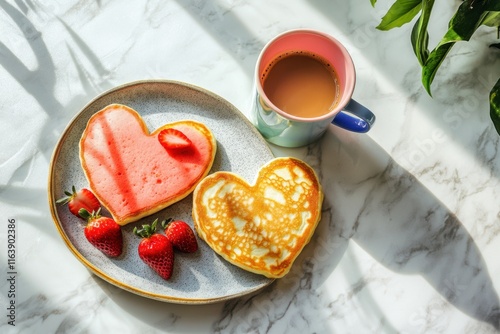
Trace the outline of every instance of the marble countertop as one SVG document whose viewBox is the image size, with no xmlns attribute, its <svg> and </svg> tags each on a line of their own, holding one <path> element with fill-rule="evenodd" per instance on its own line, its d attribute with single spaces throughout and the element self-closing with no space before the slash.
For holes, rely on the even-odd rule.
<svg viewBox="0 0 500 334">
<path fill-rule="evenodd" d="M 0 333 L 62 332 L 185 333 L 495 333 L 500 331 L 500 204 L 500 140 L 489 118 L 488 93 L 500 75 L 499 51 L 487 48 L 497 35 L 481 29 L 470 43 L 457 44 L 435 78 L 432 99 L 421 86 L 420 69 L 410 43 L 410 25 L 384 33 L 375 29 L 391 2 L 381 1 L 373 9 L 368 0 L 338 1 L 331 0 L 287 1 L 197 0 L 175 1 L 68 1 L 61 2 L 9 1 L 0 3 L 0 127 L 2 137 L 0 155 L 0 262 L 3 273 L 0 282 Z M 251 103 L 254 67 L 262 46 L 275 35 L 293 28 L 314 28 L 336 36 L 351 52 L 358 74 L 354 98 L 370 108 L 378 117 L 374 128 L 367 134 L 353 134 L 332 126 L 320 141 L 304 148 L 290 149 L 271 147 L 276 156 L 294 156 L 306 160 L 319 174 L 325 193 L 322 219 L 314 235 L 288 275 L 256 293 L 218 303 L 202 305 L 180 305 L 152 300 L 127 292 L 96 277 L 69 252 L 52 221 L 47 198 L 48 171 L 52 153 L 64 129 L 85 104 L 108 89 L 132 81 L 147 79 L 177 80 L 205 88 L 225 98 L 248 117 Z M 436 17 L 447 17 L 443 22 L 434 22 L 430 27 L 442 32 L 453 10 L 451 3 L 436 4 Z M 8 248 L 11 223 L 15 228 L 15 274 L 10 274 Z M 12 300 L 15 306 L 15 327 L 8 323 Z"/>
</svg>

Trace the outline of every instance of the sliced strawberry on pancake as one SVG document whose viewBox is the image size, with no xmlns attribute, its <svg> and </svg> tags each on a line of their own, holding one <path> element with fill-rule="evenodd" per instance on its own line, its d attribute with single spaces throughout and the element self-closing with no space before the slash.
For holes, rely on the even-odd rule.
<svg viewBox="0 0 500 334">
<path fill-rule="evenodd" d="M 168 128 L 159 132 L 158 139 L 161 144 L 165 149 L 170 150 L 181 150 L 186 149 L 192 146 L 191 140 L 182 132 L 174 128 Z"/>
</svg>

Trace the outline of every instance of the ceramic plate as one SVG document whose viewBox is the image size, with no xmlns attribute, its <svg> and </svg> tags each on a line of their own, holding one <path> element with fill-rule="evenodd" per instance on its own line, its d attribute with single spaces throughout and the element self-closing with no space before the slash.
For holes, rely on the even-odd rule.
<svg viewBox="0 0 500 334">
<path fill-rule="evenodd" d="M 80 164 L 78 143 L 90 117 L 109 104 L 116 103 L 127 105 L 140 113 L 151 132 L 166 123 L 184 119 L 193 119 L 204 123 L 211 129 L 217 141 L 217 152 L 211 173 L 219 170 L 235 172 L 245 178 L 249 183 L 253 183 L 260 167 L 274 157 L 264 140 L 249 121 L 233 106 L 221 97 L 195 86 L 173 81 L 138 81 L 115 88 L 99 96 L 84 107 L 70 123 L 63 134 L 54 151 L 49 172 L 49 203 L 54 221 L 64 241 L 75 256 L 94 273 L 109 282 L 128 291 L 154 299 L 177 303 L 197 304 L 215 302 L 251 293 L 270 284 L 273 280 L 243 270 L 225 261 L 212 251 L 204 241 L 199 240 L 199 251 L 193 254 L 176 253 L 174 273 L 168 281 L 163 280 L 139 259 L 137 249 L 140 239 L 132 233 L 134 226 L 152 222 L 156 217 L 160 220 L 172 217 L 186 221 L 192 226 L 192 195 L 157 213 L 123 227 L 124 245 L 123 253 L 118 259 L 110 259 L 90 245 L 83 235 L 84 222 L 71 215 L 66 206 L 55 205 L 55 201 L 74 185 L 77 189 L 89 186 Z"/>
</svg>

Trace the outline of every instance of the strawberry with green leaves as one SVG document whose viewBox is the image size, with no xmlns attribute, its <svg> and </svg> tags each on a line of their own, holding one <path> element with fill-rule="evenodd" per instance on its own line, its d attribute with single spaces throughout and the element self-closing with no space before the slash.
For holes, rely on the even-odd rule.
<svg viewBox="0 0 500 334">
<path fill-rule="evenodd" d="M 80 209 L 79 214 L 81 217 L 87 220 L 87 224 L 85 227 L 84 232 L 85 236 L 90 243 L 106 255 L 110 257 L 117 257 L 121 255 L 123 246 L 123 238 L 121 228 L 112 218 L 101 216 L 99 207 L 99 209 L 90 214 L 86 209 Z"/>
<path fill-rule="evenodd" d="M 56 201 L 57 204 L 67 204 L 69 209 L 72 214 L 78 217 L 82 218 L 79 214 L 80 209 L 84 209 L 90 213 L 98 211 L 100 207 L 100 203 L 96 197 L 89 189 L 83 188 L 77 191 L 76 190 L 74 185 L 71 192 L 65 191 L 66 196 Z"/>
<path fill-rule="evenodd" d="M 190 226 L 184 221 L 170 219 L 162 223 L 166 236 L 170 241 L 172 243 L 174 248 L 182 252 L 188 253 L 192 253 L 197 251 L 198 247 L 197 241 L 194 233 Z"/>
<path fill-rule="evenodd" d="M 138 253 L 140 258 L 161 277 L 167 281 L 172 275 L 174 264 L 174 255 L 172 243 L 169 240 L 165 235 L 157 233 L 156 230 L 158 219 L 156 219 L 151 225 L 145 224 L 139 230 L 136 226 L 133 231 L 136 235 L 142 238 L 138 247 Z"/>
</svg>

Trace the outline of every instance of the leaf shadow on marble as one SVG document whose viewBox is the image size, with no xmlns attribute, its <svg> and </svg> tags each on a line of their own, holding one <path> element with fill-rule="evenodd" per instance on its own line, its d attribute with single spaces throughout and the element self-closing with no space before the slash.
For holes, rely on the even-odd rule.
<svg viewBox="0 0 500 334">
<path fill-rule="evenodd" d="M 77 54 L 71 47 L 66 44 L 69 53 L 78 71 L 78 78 L 87 94 L 74 96 L 64 106 L 59 101 L 55 92 L 57 83 L 56 70 L 49 47 L 45 42 L 41 33 L 25 14 L 31 10 L 43 10 L 36 7 L 24 8 L 24 14 L 19 10 L 6 2 L 0 2 L 0 6 L 16 25 L 24 38 L 18 40 L 16 45 L 10 48 L 0 41 L 0 65 L 23 87 L 26 92 L 36 100 L 42 111 L 46 113 L 49 118 L 38 126 L 37 142 L 27 144 L 17 140 L 11 145 L 37 145 L 36 149 L 27 150 L 25 155 L 17 157 L 12 157 L 12 163 L 19 168 L 27 161 L 33 158 L 34 154 L 41 152 L 50 161 L 51 149 L 76 111 L 90 98 L 86 95 L 94 96 L 102 87 L 110 87 L 110 82 L 104 79 L 98 84 L 93 85 L 92 80 L 78 61 L 78 56 L 82 56 L 90 61 L 91 65 L 104 77 L 109 73 L 103 66 L 92 51 L 78 35 L 64 21 L 59 20 L 67 30 L 74 43 L 81 52 Z M 31 69 L 21 60 L 20 52 L 26 52 L 24 44 L 28 45 L 36 60 L 37 67 Z"/>
<path fill-rule="evenodd" d="M 237 16 L 232 9 L 226 8 L 222 2 L 210 0 L 204 1 L 189 1 L 177 0 L 178 5 L 183 7 L 201 26 L 217 40 L 221 47 L 225 48 L 238 62 L 248 77 L 252 79 L 256 58 L 265 44 L 247 28 Z"/>
<path fill-rule="evenodd" d="M 50 90 L 55 83 L 55 66 L 49 54 L 49 50 L 43 40 L 41 34 L 27 17 L 12 5 L 6 2 L 0 2 L 0 8 L 10 17 L 22 36 L 24 38 L 19 38 L 9 47 L 0 40 L 0 65 L 16 80 L 18 84 L 22 86 L 27 93 L 35 99 L 44 110 L 51 111 L 56 110 L 55 117 L 60 117 L 61 105 L 55 98 Z M 2 163 L 4 169 L 2 177 L 5 178 L 5 184 L 11 178 L 15 170 L 27 162 L 36 153 L 35 144 L 30 137 L 21 142 L 18 137 L 19 131 L 14 134 L 6 133 L 2 144 L 18 148 L 18 153 Z M 37 67 L 31 70 L 16 53 L 25 52 L 25 45 L 33 52 L 36 59 Z M 55 142 L 57 137 L 45 125 L 42 136 L 46 140 L 50 138 Z M 4 121 L 8 123 L 10 114 Z"/>
<path fill-rule="evenodd" d="M 451 304 L 470 316 L 500 329 L 500 302 L 481 252 L 474 240 L 460 220 L 445 205 L 411 174 L 399 165 L 379 146 L 367 137 L 357 137 L 353 141 L 354 136 L 337 131 L 337 136 L 325 136 L 321 148 L 331 150 L 335 158 L 322 163 L 321 168 L 336 171 L 329 174 L 330 179 L 325 182 L 330 187 L 324 191 L 330 193 L 332 200 L 331 206 L 337 208 L 337 215 L 343 223 L 341 234 L 354 241 L 380 263 L 399 274 L 422 276 L 437 292 Z"/>
</svg>

